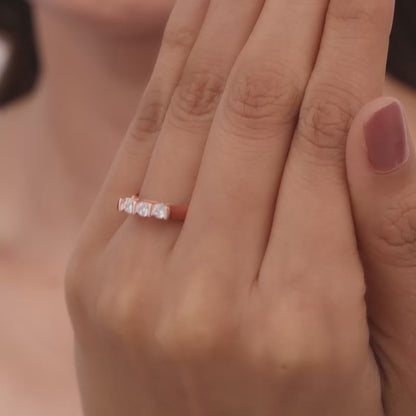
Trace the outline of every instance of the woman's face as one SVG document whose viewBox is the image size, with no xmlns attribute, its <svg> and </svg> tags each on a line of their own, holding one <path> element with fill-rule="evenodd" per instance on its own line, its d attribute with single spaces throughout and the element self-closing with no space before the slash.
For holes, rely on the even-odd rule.
<svg viewBox="0 0 416 416">
<path fill-rule="evenodd" d="M 57 11 L 61 12 L 99 23 L 112 26 L 112 27 L 131 32 L 132 31 L 142 32 L 152 28 L 156 28 L 165 22 L 176 0 L 31 0 L 35 5 L 48 7 Z"/>
</svg>

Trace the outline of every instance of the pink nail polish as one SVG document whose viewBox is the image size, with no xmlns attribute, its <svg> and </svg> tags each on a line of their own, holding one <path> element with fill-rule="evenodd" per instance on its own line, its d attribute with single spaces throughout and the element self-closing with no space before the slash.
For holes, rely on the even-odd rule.
<svg viewBox="0 0 416 416">
<path fill-rule="evenodd" d="M 365 126 L 365 137 L 369 160 L 375 170 L 382 173 L 387 173 L 393 171 L 407 162 L 409 155 L 409 150 L 406 124 L 404 114 L 401 106 L 398 102 L 394 101 L 376 112 L 367 122 Z"/>
</svg>

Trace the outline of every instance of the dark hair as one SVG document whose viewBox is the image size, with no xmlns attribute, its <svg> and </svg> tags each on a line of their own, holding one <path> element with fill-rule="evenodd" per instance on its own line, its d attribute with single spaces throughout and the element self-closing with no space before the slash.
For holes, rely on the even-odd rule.
<svg viewBox="0 0 416 416">
<path fill-rule="evenodd" d="M 394 22 L 391 36 L 388 63 L 387 67 L 390 74 L 414 88 L 416 88 L 416 0 L 396 0 L 396 6 Z"/>
<path fill-rule="evenodd" d="M 38 64 L 33 33 L 30 8 L 26 0 L 0 0 L 0 34 L 8 39 L 12 48 L 12 56 L 4 77 L 0 84 L 0 106 L 28 92 L 33 87 L 38 75 Z M 396 0 L 396 8 L 388 59 L 388 71 L 395 77 L 416 89 L 416 0 Z"/>
<path fill-rule="evenodd" d="M 0 106 L 26 93 L 32 89 L 36 80 L 38 73 L 38 63 L 34 39 L 30 8 L 28 4 L 25 0 L 0 0 L 0 36 L 4 37 L 9 44 L 11 49 L 11 57 L 3 78 L 0 82 Z"/>
</svg>

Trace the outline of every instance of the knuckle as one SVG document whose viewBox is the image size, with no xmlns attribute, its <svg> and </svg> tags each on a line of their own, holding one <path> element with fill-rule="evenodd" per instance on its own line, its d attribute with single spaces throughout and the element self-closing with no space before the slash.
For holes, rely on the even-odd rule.
<svg viewBox="0 0 416 416">
<path fill-rule="evenodd" d="M 268 331 L 264 334 L 259 334 L 255 354 L 250 354 L 252 360 L 259 366 L 260 370 L 273 373 L 286 382 L 295 382 L 306 377 L 315 380 L 331 379 L 334 375 L 339 379 L 351 373 L 353 364 L 356 360 L 357 353 L 352 346 L 346 347 L 334 340 L 333 334 L 327 332 L 327 328 L 322 328 L 317 324 L 312 324 L 316 332 L 311 332 L 311 324 L 306 327 L 306 323 L 296 322 L 292 320 L 291 327 L 280 326 L 278 331 Z"/>
<path fill-rule="evenodd" d="M 236 125 L 251 129 L 274 129 L 276 125 L 293 123 L 297 114 L 303 94 L 300 80 L 284 66 L 278 67 L 274 65 L 263 65 L 263 68 L 254 67 L 250 64 L 240 67 L 232 78 L 229 91 L 226 97 L 224 111 L 228 121 Z"/>
<path fill-rule="evenodd" d="M 130 344 L 133 337 L 136 343 L 140 341 L 141 327 L 141 323 L 139 317 L 143 315 L 140 312 L 140 299 L 133 295 L 130 289 L 123 290 L 121 289 L 116 290 L 108 288 L 99 292 L 96 298 L 94 305 L 93 317 L 94 321 L 94 326 L 102 336 L 113 342 Z"/>
<path fill-rule="evenodd" d="M 349 97 L 343 100 L 342 94 L 336 91 L 333 93 L 329 92 L 319 94 L 305 102 L 300 112 L 297 131 L 297 143 L 302 146 L 304 151 L 311 154 L 311 156 L 328 157 L 329 161 L 334 159 L 337 161 L 344 159 L 346 138 L 348 134 L 354 116 L 357 110 L 356 100 Z"/>
<path fill-rule="evenodd" d="M 174 311 L 164 315 L 157 326 L 156 333 L 156 339 L 158 344 L 167 356 L 177 361 L 188 361 L 193 362 L 203 360 L 222 349 L 230 338 L 230 323 L 228 319 L 220 318 L 220 314 L 213 311 L 212 307 L 207 302 L 203 294 L 198 295 L 192 294 L 182 299 L 178 307 Z"/>
<path fill-rule="evenodd" d="M 186 73 L 182 78 L 173 96 L 171 106 L 171 112 L 174 121 L 182 126 L 187 125 L 192 122 L 205 121 L 211 121 L 219 100 L 222 94 L 225 82 L 224 78 L 220 75 L 211 70 L 193 70 Z"/>
<path fill-rule="evenodd" d="M 158 343 L 162 348 L 166 355 L 178 361 L 198 361 L 211 356 L 218 347 L 220 340 L 219 331 L 216 329 L 214 324 L 206 319 L 199 318 L 187 316 L 182 318 L 169 319 L 161 324 L 157 330 L 157 337 Z"/>
<path fill-rule="evenodd" d="M 387 210 L 379 226 L 379 233 L 378 237 L 382 243 L 382 250 L 381 254 L 385 261 L 396 263 L 408 266 L 416 266 L 416 191 L 394 201 Z"/>
<path fill-rule="evenodd" d="M 325 250 L 328 256 L 334 259 L 334 266 L 328 266 L 324 278 L 320 262 L 313 262 L 310 258 L 298 259 L 288 257 L 281 261 L 281 290 L 282 296 L 297 303 L 303 298 L 312 296 L 311 300 L 297 309 L 306 316 L 317 313 L 323 316 L 319 321 L 330 326 L 336 326 L 331 320 L 342 319 L 341 311 L 350 309 L 353 304 L 355 309 L 363 302 L 366 291 L 366 287 L 360 263 L 351 262 L 349 243 L 341 244 L 332 241 L 321 245 L 319 251 Z M 325 281 L 325 287 L 319 287 L 319 297 L 313 295 L 317 288 L 316 282 L 311 276 L 318 276 Z M 332 279 L 332 275 L 337 275 L 340 279 Z M 339 314 L 332 314 L 336 310 Z"/>
<path fill-rule="evenodd" d="M 353 26 L 366 27 L 370 26 L 382 29 L 390 28 L 394 12 L 394 2 L 391 0 L 370 0 L 364 2 L 360 1 L 340 2 L 330 8 L 328 15 L 329 17 Z"/>
<path fill-rule="evenodd" d="M 172 27 L 171 25 L 167 25 L 162 42 L 162 48 L 167 48 L 171 50 L 184 50 L 186 51 L 192 48 L 195 40 L 195 33 L 187 28 L 179 27 Z"/>
<path fill-rule="evenodd" d="M 143 142 L 151 138 L 160 131 L 166 112 L 166 105 L 161 92 L 156 90 L 147 90 L 144 95 L 138 110 L 129 128 L 129 136 L 135 141 Z"/>
<path fill-rule="evenodd" d="M 292 340 L 294 339 L 293 335 L 282 333 L 279 337 L 275 335 L 276 339 L 267 339 L 264 344 L 260 356 L 255 359 L 265 371 L 271 371 L 284 379 L 291 379 L 295 380 L 308 374 L 312 374 L 316 375 L 331 366 L 333 360 L 328 351 L 328 348 L 325 348 L 321 345 L 317 346 L 317 342 L 309 342 L 307 348 L 305 345 L 305 336 L 297 337 L 294 343 Z"/>
</svg>

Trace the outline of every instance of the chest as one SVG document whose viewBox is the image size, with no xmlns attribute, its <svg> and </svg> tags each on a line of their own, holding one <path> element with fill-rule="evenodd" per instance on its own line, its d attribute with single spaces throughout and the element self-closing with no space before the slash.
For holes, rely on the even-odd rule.
<svg viewBox="0 0 416 416">
<path fill-rule="evenodd" d="M 67 316 L 63 292 L 63 278 L 55 271 L 29 266 L 13 265 L 0 260 L 0 414 L 19 415 L 48 415 L 76 416 L 80 415 L 72 354 L 72 335 L 70 323 Z"/>
</svg>

